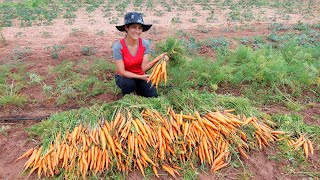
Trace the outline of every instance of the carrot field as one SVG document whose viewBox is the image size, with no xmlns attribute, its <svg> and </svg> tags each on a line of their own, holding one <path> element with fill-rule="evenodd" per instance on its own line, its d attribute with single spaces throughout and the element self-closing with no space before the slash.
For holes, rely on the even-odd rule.
<svg viewBox="0 0 320 180">
<path fill-rule="evenodd" d="M 258 179 L 320 179 L 320 5 L 319 0 L 302 1 L 274 0 L 158 0 L 85 0 L 81 1 L 67 0 L 32 0 L 16 1 L 0 0 L 0 179 Z M 122 96 L 114 80 L 115 66 L 112 60 L 112 45 L 126 35 L 114 27 L 123 23 L 124 14 L 131 11 L 143 12 L 145 24 L 153 24 L 150 30 L 142 34 L 142 38 L 148 39 L 151 45 L 150 61 L 166 52 L 166 57 L 147 73 L 152 75 L 149 80 L 157 87 L 159 98 L 146 98 L 133 94 Z"/>
</svg>

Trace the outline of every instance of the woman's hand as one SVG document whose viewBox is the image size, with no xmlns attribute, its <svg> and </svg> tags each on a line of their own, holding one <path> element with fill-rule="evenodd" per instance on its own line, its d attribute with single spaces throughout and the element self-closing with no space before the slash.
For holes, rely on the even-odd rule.
<svg viewBox="0 0 320 180">
<path fill-rule="evenodd" d="M 153 65 L 163 58 L 167 58 L 166 59 L 168 58 L 167 53 L 166 51 L 165 53 L 163 53 L 157 57 L 152 61 L 150 63 Z"/>
<path fill-rule="evenodd" d="M 148 81 L 148 79 L 150 75 L 146 74 L 143 75 L 142 74 L 140 79 L 147 81 Z"/>
</svg>

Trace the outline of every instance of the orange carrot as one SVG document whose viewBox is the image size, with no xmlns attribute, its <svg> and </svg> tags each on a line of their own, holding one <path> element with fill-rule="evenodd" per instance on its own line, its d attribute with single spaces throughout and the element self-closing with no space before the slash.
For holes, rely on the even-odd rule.
<svg viewBox="0 0 320 180">
<path fill-rule="evenodd" d="M 148 162 L 152 164 L 152 165 L 156 165 L 155 164 L 149 157 L 143 149 L 140 149 L 140 153 L 142 157 L 143 158 Z"/>
<path fill-rule="evenodd" d="M 304 151 L 306 159 L 309 157 L 308 143 L 305 141 L 303 144 Z"/>
<path fill-rule="evenodd" d="M 75 127 L 73 132 L 72 135 L 72 141 L 75 142 L 76 141 L 79 129 L 79 127 Z"/>
<path fill-rule="evenodd" d="M 31 155 L 33 153 L 34 149 L 35 148 L 31 148 L 23 154 L 14 161 L 14 162 L 18 162 L 17 161 L 27 157 Z"/>
<path fill-rule="evenodd" d="M 220 165 L 215 167 L 213 170 L 213 172 L 215 172 L 219 170 L 228 165 L 228 163 L 224 163 Z"/>
<path fill-rule="evenodd" d="M 211 168 L 212 171 L 215 167 L 217 163 L 218 163 L 225 157 L 226 153 L 227 152 L 221 152 L 215 159 Z"/>
<path fill-rule="evenodd" d="M 244 158 L 249 159 L 245 152 L 244 151 L 241 147 L 236 148 L 238 149 L 238 151 Z"/>
<path fill-rule="evenodd" d="M 163 164 L 162 167 L 162 169 L 169 173 L 169 174 L 175 178 L 176 178 L 175 174 L 172 168 L 169 166 L 165 164 Z"/>
<path fill-rule="evenodd" d="M 105 134 L 103 130 L 100 130 L 100 137 L 101 141 L 102 145 L 101 143 L 102 147 L 102 150 L 105 151 L 106 149 L 107 142 Z"/>
<path fill-rule="evenodd" d="M 136 160 L 136 161 L 141 172 L 144 177 L 145 177 L 145 175 L 143 167 L 139 159 Z"/>
<path fill-rule="evenodd" d="M 160 178 L 158 174 L 158 172 L 156 166 L 152 166 L 152 169 L 156 176 L 156 177 Z"/>
<path fill-rule="evenodd" d="M 162 134 L 167 138 L 170 143 L 172 143 L 172 140 L 169 134 L 165 128 L 163 126 L 161 129 Z"/>
<path fill-rule="evenodd" d="M 116 158 L 116 150 L 115 145 L 112 138 L 110 134 L 109 135 L 108 133 L 107 138 L 109 145 L 111 148 L 113 154 Z"/>
<path fill-rule="evenodd" d="M 313 155 L 314 151 L 314 149 L 311 141 L 309 140 L 307 140 L 308 146 L 309 146 L 310 154 Z"/>
</svg>

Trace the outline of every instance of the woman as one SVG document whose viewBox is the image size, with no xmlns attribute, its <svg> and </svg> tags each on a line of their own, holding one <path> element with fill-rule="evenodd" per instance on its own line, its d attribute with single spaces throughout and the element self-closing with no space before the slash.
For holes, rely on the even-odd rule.
<svg viewBox="0 0 320 180">
<path fill-rule="evenodd" d="M 146 97 L 156 97 L 158 96 L 156 88 L 153 86 L 151 86 L 151 82 L 147 83 L 149 75 L 145 73 L 155 65 L 157 61 L 149 62 L 150 46 L 148 41 L 140 37 L 143 32 L 147 31 L 151 28 L 152 24 L 144 24 L 143 18 L 141 13 L 134 12 L 130 12 L 125 15 L 124 20 L 124 25 L 116 26 L 117 29 L 122 32 L 126 32 L 126 36 L 122 39 L 117 42 L 113 45 L 113 58 L 116 66 L 117 72 L 116 70 L 115 80 L 118 87 L 121 88 L 123 95 L 135 92 L 139 95 Z"/>
</svg>

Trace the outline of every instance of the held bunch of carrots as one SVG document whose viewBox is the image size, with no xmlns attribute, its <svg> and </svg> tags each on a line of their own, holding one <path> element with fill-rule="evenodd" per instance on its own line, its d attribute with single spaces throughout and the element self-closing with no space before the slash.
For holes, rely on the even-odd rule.
<svg viewBox="0 0 320 180">
<path fill-rule="evenodd" d="M 151 86 L 155 85 L 156 87 L 157 89 L 160 81 L 161 81 L 165 82 L 164 83 L 165 86 L 167 82 L 167 70 L 166 68 L 167 64 L 167 60 L 170 58 L 167 55 L 167 53 L 163 53 L 153 60 L 153 61 L 157 62 L 157 63 L 153 69 L 153 70 L 150 76 L 149 77 L 147 82 L 152 82 L 152 84 Z"/>
<path fill-rule="evenodd" d="M 100 123 L 98 127 L 94 128 L 84 127 L 80 124 L 72 132 L 66 133 L 63 137 L 59 132 L 47 151 L 44 151 L 44 147 L 36 148 L 32 148 L 16 160 L 29 157 L 24 166 L 24 170 L 30 169 L 30 174 L 37 172 L 38 176 L 54 176 L 60 174 L 59 170 L 64 169 L 64 172 L 75 177 L 85 177 L 92 174 L 101 173 L 106 173 L 111 169 L 116 169 L 125 173 L 138 168 L 145 177 L 145 169 L 150 166 L 154 172 L 155 176 L 159 177 L 158 170 L 160 169 L 175 177 L 179 176 L 182 169 L 178 164 L 189 164 L 192 168 L 195 165 L 191 163 L 195 160 L 204 165 L 208 165 L 213 173 L 228 165 L 231 160 L 230 151 L 235 148 L 243 158 L 248 158 L 247 153 L 250 149 L 256 147 L 256 149 L 272 145 L 274 141 L 278 141 L 289 138 L 284 131 L 276 131 L 266 124 L 253 117 L 247 117 L 243 115 L 233 115 L 230 110 L 211 112 L 201 115 L 197 112 L 186 114 L 182 112 L 178 113 L 169 107 L 166 115 L 164 115 L 154 110 L 146 109 L 140 112 L 140 117 L 134 117 L 132 112 L 128 111 L 118 112 L 116 116 L 112 121 Z M 252 143 L 243 129 L 248 126 L 252 129 L 256 139 Z M 310 143 L 303 138 L 295 143 L 300 145 L 302 141 Z"/>
</svg>

